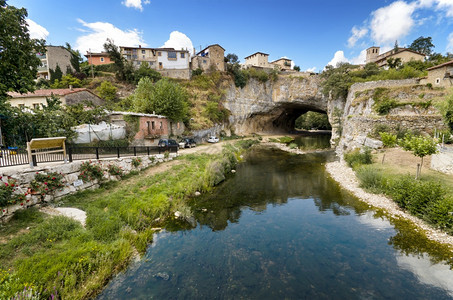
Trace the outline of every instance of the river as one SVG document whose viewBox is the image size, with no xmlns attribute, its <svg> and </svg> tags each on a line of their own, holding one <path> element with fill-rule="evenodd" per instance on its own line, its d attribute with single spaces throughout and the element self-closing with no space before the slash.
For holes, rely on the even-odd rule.
<svg viewBox="0 0 453 300">
<path fill-rule="evenodd" d="M 190 205 L 197 223 L 196 228 L 184 229 L 169 225 L 170 230 L 156 234 L 144 257 L 110 282 L 98 299 L 453 299 L 453 273 L 446 264 L 417 247 L 418 239 L 409 238 L 398 228 L 384 218 L 378 217 L 368 206 L 340 188 L 325 172 L 324 163 L 335 158 L 333 151 L 315 152 L 303 155 L 296 155 L 265 147 L 255 147 L 238 167 L 237 171 L 211 193 L 192 199 Z M 299 138 L 297 143 L 308 148 L 328 146 L 328 136 Z"/>
</svg>

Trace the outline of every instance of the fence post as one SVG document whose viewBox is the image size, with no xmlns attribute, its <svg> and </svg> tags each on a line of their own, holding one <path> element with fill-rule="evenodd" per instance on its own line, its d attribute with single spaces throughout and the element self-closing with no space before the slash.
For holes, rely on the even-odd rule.
<svg viewBox="0 0 453 300">
<path fill-rule="evenodd" d="M 136 147 L 135 146 L 133 147 L 134 151 L 134 156 L 137 156 L 136 151 Z"/>
<path fill-rule="evenodd" d="M 100 148 L 96 147 L 96 159 L 99 160 L 99 149 Z"/>
<path fill-rule="evenodd" d="M 73 162 L 72 151 L 72 147 L 69 147 L 68 150 L 69 162 Z"/>
<path fill-rule="evenodd" d="M 120 149 L 121 148 L 117 147 L 117 158 L 120 158 Z"/>
</svg>

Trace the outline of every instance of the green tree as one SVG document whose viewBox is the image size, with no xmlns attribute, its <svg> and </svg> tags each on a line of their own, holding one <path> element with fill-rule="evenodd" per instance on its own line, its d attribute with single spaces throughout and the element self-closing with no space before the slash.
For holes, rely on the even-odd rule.
<svg viewBox="0 0 453 300">
<path fill-rule="evenodd" d="M 441 108 L 441 110 L 445 124 L 451 129 L 449 130 L 453 132 L 453 94 L 452 94 L 442 103 Z"/>
<path fill-rule="evenodd" d="M 67 75 L 62 76 L 61 80 L 56 79 L 52 85 L 51 83 L 51 88 L 68 88 L 71 86 L 74 88 L 79 88 L 83 86 L 82 81 L 69 74 Z"/>
<path fill-rule="evenodd" d="M 420 167 L 421 170 L 423 163 L 423 157 L 437 153 L 437 143 L 436 139 L 419 136 L 414 136 L 410 134 L 406 134 L 403 140 L 400 140 L 399 143 L 405 151 L 410 151 L 416 156 L 421 158 L 421 162 Z"/>
<path fill-rule="evenodd" d="M 134 73 L 134 69 L 131 63 L 128 63 L 121 54 L 119 47 L 114 44 L 113 40 L 107 39 L 103 46 L 105 50 L 109 55 L 110 58 L 114 63 L 116 71 L 116 75 L 118 79 L 123 81 L 130 82 L 134 82 L 135 78 Z"/>
<path fill-rule="evenodd" d="M 50 69 L 50 83 L 52 84 L 57 80 L 61 80 L 63 75 L 63 73 L 59 65 L 57 63 L 55 70 Z"/>
<path fill-rule="evenodd" d="M 298 72 L 300 72 L 300 70 L 301 70 L 299 66 L 295 65 L 293 69 Z"/>
<path fill-rule="evenodd" d="M 144 77 L 139 82 L 132 99 L 134 111 L 145 113 L 155 113 L 167 116 L 169 118 L 175 121 L 188 121 L 188 95 L 185 89 L 178 84 L 166 78 L 161 79 L 157 83 L 153 84 L 150 78 Z"/>
<path fill-rule="evenodd" d="M 430 37 L 426 37 L 420 36 L 420 37 L 413 41 L 409 48 L 410 49 L 423 54 L 426 56 L 430 56 L 432 52 L 432 50 L 435 46 L 432 42 L 432 38 Z"/>
<path fill-rule="evenodd" d="M 394 50 L 395 53 L 399 51 L 399 47 L 398 42 L 396 39 L 394 46 L 393 50 Z"/>
<path fill-rule="evenodd" d="M 397 137 L 395 134 L 384 132 L 380 132 L 381 141 L 383 142 L 384 147 L 389 148 L 394 147 L 397 143 Z"/>
<path fill-rule="evenodd" d="M 135 84 L 136 82 L 137 85 L 141 78 L 148 77 L 150 78 L 152 82 L 156 82 L 160 80 L 163 76 L 158 72 L 150 67 L 147 62 L 145 62 L 140 65 L 139 69 L 134 72 Z"/>
<path fill-rule="evenodd" d="M 297 118 L 295 122 L 295 127 L 298 129 L 303 129 L 308 130 L 313 129 L 326 130 L 330 130 L 331 126 L 329 122 L 327 114 L 310 111 L 306 113 Z"/>
<path fill-rule="evenodd" d="M 225 62 L 232 64 L 235 64 L 240 62 L 237 55 L 232 53 L 230 53 L 225 56 Z"/>
<path fill-rule="evenodd" d="M 336 68 L 330 65 L 326 66 L 325 70 L 322 72 L 321 76 L 324 80 L 322 84 L 322 89 L 323 92 L 327 97 L 330 93 L 333 98 L 341 98 L 346 99 L 348 93 L 349 87 L 353 84 L 353 80 L 350 74 L 351 70 L 355 68 L 354 66 L 348 63 L 339 63 Z"/>
<path fill-rule="evenodd" d="M 401 67 L 402 64 L 401 59 L 402 58 L 388 58 L 387 61 L 388 65 L 390 69 L 396 69 L 400 67 Z"/>
<path fill-rule="evenodd" d="M 109 81 L 103 81 L 100 86 L 96 89 L 96 91 L 102 99 L 105 99 L 109 104 L 113 104 L 118 99 L 117 94 L 117 88 Z"/>
<path fill-rule="evenodd" d="M 35 81 L 37 70 L 41 63 L 40 59 L 35 54 L 45 52 L 45 40 L 30 39 L 28 26 L 25 19 L 28 15 L 27 10 L 23 8 L 18 8 L 8 5 L 5 0 L 0 0 L 0 102 L 6 101 L 8 91 L 15 91 L 23 93 L 35 90 Z"/>
</svg>

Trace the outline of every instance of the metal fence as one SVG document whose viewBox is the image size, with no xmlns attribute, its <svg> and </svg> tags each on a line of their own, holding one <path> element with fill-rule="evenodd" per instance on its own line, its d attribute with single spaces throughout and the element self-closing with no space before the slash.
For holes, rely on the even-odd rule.
<svg viewBox="0 0 453 300">
<path fill-rule="evenodd" d="M 75 160 L 101 159 L 104 158 L 117 158 L 129 156 L 136 156 L 151 155 L 161 153 L 161 149 L 156 146 L 146 146 L 124 147 L 85 147 L 67 146 L 67 159 L 71 162 Z M 4 167 L 20 165 L 25 165 L 30 163 L 26 148 L 18 148 L 16 149 L 4 149 L 0 150 L 0 167 Z M 63 153 L 38 154 L 40 153 L 36 151 L 33 155 L 34 165 L 40 163 L 64 161 L 64 157 Z M 174 148 L 173 151 L 178 152 Z"/>
</svg>

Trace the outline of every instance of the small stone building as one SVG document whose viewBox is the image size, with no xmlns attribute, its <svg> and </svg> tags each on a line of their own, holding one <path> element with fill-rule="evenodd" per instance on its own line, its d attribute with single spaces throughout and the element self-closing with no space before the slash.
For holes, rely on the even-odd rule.
<svg viewBox="0 0 453 300">
<path fill-rule="evenodd" d="M 427 69 L 428 73 L 427 79 L 423 82 L 432 84 L 433 87 L 448 87 L 446 88 L 453 86 L 453 60 L 448 62 L 447 62 Z"/>
<path fill-rule="evenodd" d="M 110 123 L 121 126 L 129 126 L 131 131 L 132 130 L 136 131 L 132 144 L 138 146 L 154 146 L 158 144 L 159 139 L 164 138 L 168 138 L 172 136 L 181 136 L 185 129 L 183 122 L 175 122 L 162 115 L 140 113 L 128 112 L 120 112 L 114 111 L 109 113 Z M 125 116 L 129 116 L 137 120 L 137 128 L 131 128 L 131 124 L 127 122 Z"/>
<path fill-rule="evenodd" d="M 269 68 L 273 68 L 273 67 L 268 61 L 269 54 L 268 54 L 261 52 L 257 52 L 253 54 L 246 57 L 245 58 L 245 64 L 244 64 L 246 68 L 251 67 Z"/>
<path fill-rule="evenodd" d="M 192 58 L 191 65 L 192 70 L 200 69 L 206 71 L 213 69 L 219 71 L 225 71 L 225 66 L 224 57 L 225 49 L 218 44 L 214 44 L 207 47 L 199 52 Z"/>
<path fill-rule="evenodd" d="M 279 70 L 284 71 L 286 71 L 291 70 L 292 60 L 287 58 L 281 58 L 276 60 L 270 63 L 273 64 L 271 65 L 277 66 Z"/>
<path fill-rule="evenodd" d="M 33 108 L 39 108 L 43 105 L 47 105 L 47 100 L 45 99 L 53 95 L 59 97 L 63 105 L 74 105 L 85 101 L 89 101 L 96 105 L 100 105 L 104 103 L 104 100 L 85 88 L 69 88 L 67 89 L 47 89 L 37 90 L 34 92 L 30 92 L 23 94 L 15 92 L 9 92 L 8 95 L 12 98 L 8 99 L 8 100 L 12 106 L 17 107 L 26 108 L 24 107 Z"/>
</svg>

